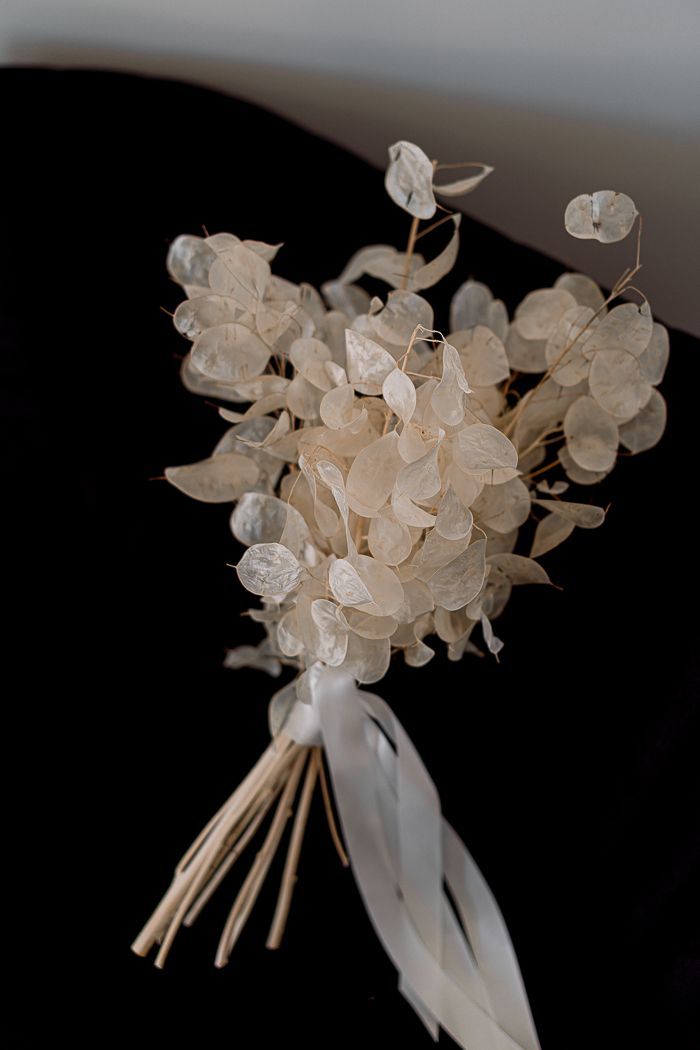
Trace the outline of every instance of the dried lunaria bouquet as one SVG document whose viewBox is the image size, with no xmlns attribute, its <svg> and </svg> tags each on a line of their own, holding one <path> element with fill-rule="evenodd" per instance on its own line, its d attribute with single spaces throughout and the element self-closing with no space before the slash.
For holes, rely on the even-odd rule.
<svg viewBox="0 0 700 1050">
<path fill-rule="evenodd" d="M 534 1050 L 539 1045 L 509 935 L 493 897 L 464 845 L 442 816 L 436 789 L 398 721 L 380 697 L 356 687 L 380 681 L 396 653 L 420 668 L 435 656 L 435 638 L 445 643 L 450 660 L 503 648 L 493 628 L 515 585 L 551 583 L 538 559 L 579 529 L 599 527 L 606 512 L 586 499 L 587 489 L 613 470 L 621 446 L 633 454 L 654 446 L 664 431 L 666 408 L 658 389 L 668 358 L 668 332 L 653 320 L 647 299 L 632 283 L 640 268 L 641 216 L 634 260 L 606 298 L 591 278 L 564 272 L 553 285 L 529 292 L 512 317 L 485 285 L 467 279 L 452 297 L 446 335 L 434 327 L 433 309 L 424 293 L 451 270 L 458 254 L 460 216 L 435 202 L 474 190 L 492 169 L 480 164 L 438 164 L 410 141 L 390 146 L 385 190 L 413 218 L 405 252 L 380 243 L 357 250 L 341 274 L 318 289 L 271 274 L 279 246 L 233 236 L 178 236 L 169 250 L 167 269 L 188 295 L 174 314 L 175 327 L 193 344 L 181 367 L 187 389 L 233 406 L 218 409 L 228 426 L 209 459 L 165 470 L 168 481 L 188 495 L 206 502 L 232 502 L 231 532 L 246 549 L 236 567 L 241 584 L 261 601 L 249 614 L 267 634 L 261 644 L 228 651 L 227 667 L 256 667 L 278 677 L 284 665 L 297 669 L 297 677 L 273 696 L 269 705 L 270 745 L 248 775 L 208 823 L 176 867 L 172 885 L 131 947 L 142 956 L 158 943 L 156 965 L 162 967 L 180 925 L 190 925 L 271 813 L 265 836 L 231 908 L 216 954 L 216 966 L 225 965 L 258 896 L 291 814 L 295 813 L 268 947 L 280 945 L 312 795 L 320 784 L 331 834 L 344 864 L 349 862 L 376 932 L 400 973 L 400 987 L 435 1039 L 442 1025 L 461 1046 Z M 631 198 L 611 190 L 576 197 L 565 210 L 565 227 L 573 236 L 611 242 L 627 237 L 639 216 Z M 446 247 L 428 262 L 417 250 L 422 238 L 444 222 L 452 227 Z M 359 283 L 366 274 L 388 285 L 385 297 L 371 296 Z M 519 531 L 532 515 L 538 520 L 529 552 L 522 549 Z M 435 182 L 442 168 L 472 169 L 465 179 Z M 329 770 L 341 830 L 336 826 L 323 753 Z M 614 304 L 626 292 L 640 300 Z M 446 214 L 421 231 L 438 209 Z M 570 485 L 585 487 L 571 500 Z"/>
</svg>

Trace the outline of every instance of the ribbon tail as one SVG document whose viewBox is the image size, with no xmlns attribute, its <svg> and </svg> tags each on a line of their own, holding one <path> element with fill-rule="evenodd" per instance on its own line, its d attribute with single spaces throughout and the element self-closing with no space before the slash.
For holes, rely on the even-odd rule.
<svg viewBox="0 0 700 1050">
<path fill-rule="evenodd" d="M 437 791 L 405 731 L 381 697 L 359 690 L 351 676 L 339 671 L 320 667 L 315 675 L 311 698 L 326 753 L 339 815 L 355 879 L 375 931 L 400 974 L 399 987 L 435 1040 L 441 1026 L 466 1050 L 540 1050 L 520 975 L 504 922 L 483 879 L 455 832 L 442 818 Z M 449 886 L 455 905 L 446 896 L 445 883 Z"/>
</svg>

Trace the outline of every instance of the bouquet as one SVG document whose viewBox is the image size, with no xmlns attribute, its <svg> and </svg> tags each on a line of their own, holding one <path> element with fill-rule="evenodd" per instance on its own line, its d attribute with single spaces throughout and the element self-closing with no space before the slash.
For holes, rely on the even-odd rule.
<svg viewBox="0 0 700 1050">
<path fill-rule="evenodd" d="M 228 234 L 177 237 L 168 251 L 167 269 L 187 295 L 172 316 L 177 329 L 192 345 L 182 364 L 181 379 L 191 392 L 216 399 L 226 429 L 209 458 L 165 470 L 167 481 L 196 500 L 233 504 L 230 530 L 245 550 L 235 568 L 241 583 L 259 602 L 248 612 L 264 633 L 260 644 L 228 650 L 225 666 L 257 668 L 276 678 L 291 667 L 296 675 L 268 703 L 269 747 L 178 862 L 171 885 L 131 948 L 144 956 L 157 944 L 156 966 L 163 966 L 180 925 L 190 925 L 255 836 L 266 830 L 221 934 L 215 962 L 225 966 L 294 816 L 268 946 L 276 949 L 284 933 L 313 792 L 321 789 L 330 832 L 342 863 L 351 868 L 374 929 L 399 972 L 399 987 L 436 1040 L 441 1026 L 462 1046 L 535 1050 L 540 1044 L 503 916 L 470 853 L 441 813 L 438 792 L 400 723 L 382 698 L 362 688 L 381 681 L 394 657 L 421 668 L 444 643 L 449 660 L 485 655 L 497 661 L 504 644 L 495 628 L 515 586 L 552 584 L 540 559 L 578 529 L 597 529 L 607 516 L 587 495 L 614 468 L 621 449 L 635 455 L 660 441 L 667 410 L 659 390 L 669 354 L 668 335 L 634 281 L 641 268 L 642 218 L 626 194 L 601 190 L 572 199 L 563 218 L 569 234 L 606 243 L 622 240 L 637 225 L 635 257 L 607 295 L 585 274 L 564 272 L 552 286 L 529 292 L 510 317 L 502 301 L 476 279 L 461 283 L 439 330 L 426 292 L 452 269 L 457 258 L 461 215 L 437 202 L 472 192 L 493 170 L 484 164 L 439 164 L 410 141 L 391 145 L 384 186 L 394 202 L 411 216 L 406 249 L 378 243 L 356 250 L 340 275 L 320 285 L 294 284 L 271 270 L 282 247 Z M 419 252 L 421 238 L 444 224 L 450 233 L 445 247 L 429 260 Z M 365 276 L 387 285 L 385 296 L 371 295 L 361 284 Z M 467 169 L 457 181 L 441 181 L 440 171 Z"/>
</svg>

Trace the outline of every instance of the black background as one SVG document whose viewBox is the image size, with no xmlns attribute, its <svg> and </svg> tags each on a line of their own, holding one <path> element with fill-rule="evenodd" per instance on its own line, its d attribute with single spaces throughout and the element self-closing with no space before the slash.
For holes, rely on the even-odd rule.
<svg viewBox="0 0 700 1050">
<path fill-rule="evenodd" d="M 115 74 L 14 68 L 1 71 L 5 133 L 1 288 L 4 518 L 14 526 L 6 543 L 5 870 L 10 876 L 0 927 L 12 979 L 4 1016 L 11 1046 L 37 1048 L 58 1037 L 93 1048 L 116 1036 L 127 1046 L 274 1046 L 291 1039 L 306 1046 L 427 1047 L 431 1039 L 397 989 L 397 976 L 375 936 L 350 873 L 336 859 L 316 797 L 285 940 L 278 953 L 264 948 L 282 865 L 276 865 L 228 967 L 212 966 L 218 936 L 245 865 L 234 871 L 192 929 L 181 931 L 162 973 L 129 947 L 169 883 L 175 861 L 268 743 L 267 700 L 278 684 L 257 673 L 222 670 L 224 648 L 260 638 L 257 626 L 239 615 L 248 603 L 230 567 L 240 552 L 228 528 L 230 506 L 198 504 L 154 476 L 209 455 L 225 426 L 212 405 L 183 389 L 177 369 L 187 347 L 160 306 L 172 311 L 183 295 L 164 270 L 168 245 L 179 233 L 221 232 L 283 244 L 274 271 L 316 284 L 338 274 L 351 253 L 368 242 L 404 244 L 409 220 L 384 194 L 382 172 L 261 109 L 190 85 Z M 444 812 L 470 849 L 500 903 L 518 954 L 543 1050 L 697 1045 L 698 927 L 692 916 L 697 880 L 697 554 L 695 441 L 699 342 L 672 330 L 670 364 L 662 388 L 670 406 L 667 432 L 657 449 L 621 460 L 610 479 L 579 497 L 612 507 L 600 531 L 579 531 L 544 563 L 562 589 L 522 588 L 496 628 L 506 643 L 500 662 L 470 658 L 451 665 L 442 652 L 423 670 L 394 667 L 379 687 L 415 741 L 440 792 Z M 565 267 L 464 219 L 459 264 L 430 294 L 441 328 L 452 292 L 469 274 L 487 283 L 512 309 L 528 290 L 551 283 Z M 554 222 L 565 202 L 553 201 Z"/>
</svg>

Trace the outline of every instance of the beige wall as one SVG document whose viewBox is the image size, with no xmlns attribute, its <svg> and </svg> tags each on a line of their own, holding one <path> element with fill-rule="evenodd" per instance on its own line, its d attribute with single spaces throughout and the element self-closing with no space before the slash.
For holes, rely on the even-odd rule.
<svg viewBox="0 0 700 1050">
<path fill-rule="evenodd" d="M 641 283 L 659 319 L 700 334 L 698 280 L 700 273 L 700 64 L 696 57 L 700 40 L 700 5 L 679 0 L 588 0 L 585 5 L 567 0 L 381 0 L 340 3 L 334 0 L 200 0 L 195 4 L 164 0 L 5 0 L 0 11 L 0 62 L 102 67 L 178 77 L 230 91 L 273 108 L 384 167 L 387 144 L 403 137 L 417 142 L 431 155 L 446 160 L 478 159 L 493 164 L 497 171 L 463 205 L 468 213 L 609 283 L 628 265 L 632 244 L 605 246 L 571 240 L 562 229 L 565 202 L 580 192 L 611 187 L 631 194 L 645 218 Z"/>
</svg>

